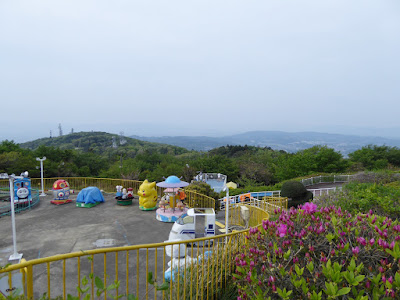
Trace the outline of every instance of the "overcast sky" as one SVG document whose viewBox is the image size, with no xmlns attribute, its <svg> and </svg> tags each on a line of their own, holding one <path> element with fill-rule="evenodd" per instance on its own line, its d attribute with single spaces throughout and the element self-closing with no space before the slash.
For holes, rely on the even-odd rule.
<svg viewBox="0 0 400 300">
<path fill-rule="evenodd" d="M 61 122 L 64 133 L 71 131 L 105 131 L 116 133 L 122 131 L 127 135 L 218 135 L 258 130 L 310 131 L 348 133 L 369 129 L 373 130 L 400 128 L 400 0 L 311 0 L 193 1 L 189 0 L 147 1 L 58 0 L 36 1 L 0 0 L 0 97 L 1 101 L 0 140 L 11 139 L 19 142 L 49 136 L 50 129 L 56 137 Z"/>
</svg>

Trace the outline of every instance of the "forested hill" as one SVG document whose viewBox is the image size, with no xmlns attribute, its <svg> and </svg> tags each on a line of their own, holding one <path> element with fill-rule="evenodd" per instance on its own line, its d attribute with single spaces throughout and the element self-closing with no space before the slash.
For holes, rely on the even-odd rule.
<svg viewBox="0 0 400 300">
<path fill-rule="evenodd" d="M 103 132 L 79 132 L 51 138 L 43 138 L 20 144 L 21 148 L 33 150 L 37 149 L 40 146 L 55 147 L 63 150 L 68 149 L 80 150 L 84 152 L 91 152 L 101 154 L 108 154 L 118 152 L 130 153 L 132 158 L 135 154 L 145 151 L 163 154 L 171 154 L 176 155 L 188 152 L 189 151 L 181 147 L 151 142 L 143 141 L 136 139 Z"/>
</svg>

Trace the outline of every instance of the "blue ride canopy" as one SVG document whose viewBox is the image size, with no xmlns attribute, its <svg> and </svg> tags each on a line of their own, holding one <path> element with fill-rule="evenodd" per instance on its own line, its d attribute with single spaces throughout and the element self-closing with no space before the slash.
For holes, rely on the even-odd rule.
<svg viewBox="0 0 400 300">
<path fill-rule="evenodd" d="M 105 201 L 103 196 L 100 190 L 96 187 L 88 187 L 81 190 L 78 195 L 77 198 L 76 202 L 88 204 L 95 204 L 99 202 L 103 202 Z"/>
</svg>

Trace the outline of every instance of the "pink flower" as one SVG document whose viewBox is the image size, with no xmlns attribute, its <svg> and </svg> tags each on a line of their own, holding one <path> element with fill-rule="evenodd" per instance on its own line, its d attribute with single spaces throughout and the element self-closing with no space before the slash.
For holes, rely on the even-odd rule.
<svg viewBox="0 0 400 300">
<path fill-rule="evenodd" d="M 353 255 L 357 255 L 359 252 L 359 247 L 357 246 L 354 248 L 352 248 Z"/>
<path fill-rule="evenodd" d="M 390 248 L 392 251 L 395 245 L 395 243 L 396 242 L 392 241 L 389 248 Z"/>
<path fill-rule="evenodd" d="M 357 242 L 364 246 L 366 245 L 366 240 L 362 237 L 358 237 L 357 240 Z"/>
<path fill-rule="evenodd" d="M 250 270 L 252 270 L 255 266 L 255 265 L 254 261 L 251 261 L 250 264 Z"/>
<path fill-rule="evenodd" d="M 381 239 L 378 240 L 378 245 L 385 249 L 388 248 L 389 248 L 389 244 L 385 241 Z"/>
<path fill-rule="evenodd" d="M 278 227 L 278 236 L 280 237 L 284 237 L 286 235 L 287 231 L 287 226 L 284 224 L 280 224 Z"/>
<path fill-rule="evenodd" d="M 308 202 L 306 203 L 302 206 L 302 210 L 303 209 L 308 213 L 312 214 L 313 213 L 317 210 L 317 205 L 313 203 Z"/>
</svg>

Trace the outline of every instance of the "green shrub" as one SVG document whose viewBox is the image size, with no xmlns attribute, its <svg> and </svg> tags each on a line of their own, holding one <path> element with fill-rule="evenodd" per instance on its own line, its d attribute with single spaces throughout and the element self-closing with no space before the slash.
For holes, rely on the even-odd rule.
<svg viewBox="0 0 400 300">
<path fill-rule="evenodd" d="M 301 182 L 297 181 L 287 181 L 282 185 L 281 192 L 281 196 L 291 198 L 295 198 L 302 197 L 307 193 L 307 189 L 305 187 Z"/>
<path fill-rule="evenodd" d="M 295 197 L 291 199 L 288 203 L 288 208 L 292 207 L 297 208 L 298 205 L 301 205 L 305 203 L 313 200 L 313 193 L 310 191 L 306 191 L 306 194 L 299 197 Z"/>
<path fill-rule="evenodd" d="M 219 199 L 219 194 L 214 191 L 209 184 L 205 183 L 206 182 L 193 181 L 190 185 L 185 188 L 185 190 L 189 190 L 194 191 L 201 194 L 211 197 L 215 199 Z"/>
<path fill-rule="evenodd" d="M 240 299 L 385 299 L 400 298 L 400 249 L 399 222 L 369 213 L 354 215 L 335 207 L 317 209 L 314 203 L 306 203 L 300 210 L 292 209 L 281 213 L 276 221 L 264 221 L 261 229 L 251 228 L 247 237 L 248 241 L 247 245 L 235 258 L 236 269 L 234 275 Z"/>
<path fill-rule="evenodd" d="M 288 181 L 282 184 L 281 195 L 283 197 L 287 197 L 289 198 L 288 207 L 297 207 L 297 206 L 305 203 L 312 200 L 313 196 L 312 192 L 308 191 L 302 183 L 298 181 Z"/>
<path fill-rule="evenodd" d="M 370 183 L 385 184 L 398 181 L 400 180 L 400 175 L 399 173 L 395 173 L 388 171 L 381 171 L 377 172 L 362 172 L 358 173 L 351 177 L 351 182 L 364 183 Z"/>
<path fill-rule="evenodd" d="M 360 212 L 365 213 L 371 210 L 375 213 L 395 219 L 400 219 L 400 189 L 397 183 L 393 182 L 388 184 L 364 183 L 352 182 L 343 186 L 342 191 L 327 195 L 320 196 L 316 203 L 318 206 L 328 207 L 331 205 L 339 206 L 353 214 L 356 214 Z"/>
</svg>

